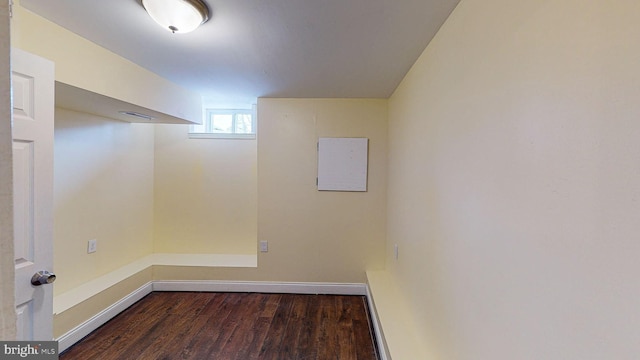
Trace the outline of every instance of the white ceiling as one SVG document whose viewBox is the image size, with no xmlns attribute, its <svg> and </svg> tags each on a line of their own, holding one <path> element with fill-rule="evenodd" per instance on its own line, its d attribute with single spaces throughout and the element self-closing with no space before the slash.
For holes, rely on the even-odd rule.
<svg viewBox="0 0 640 360">
<path fill-rule="evenodd" d="M 22 6 L 176 83 L 202 94 L 206 104 L 224 106 L 239 106 L 251 104 L 259 97 L 336 98 L 388 98 L 453 9 L 460 0 L 205 0 L 212 12 L 211 19 L 194 32 L 186 34 L 172 34 L 154 23 L 137 0 L 20 0 Z"/>
</svg>

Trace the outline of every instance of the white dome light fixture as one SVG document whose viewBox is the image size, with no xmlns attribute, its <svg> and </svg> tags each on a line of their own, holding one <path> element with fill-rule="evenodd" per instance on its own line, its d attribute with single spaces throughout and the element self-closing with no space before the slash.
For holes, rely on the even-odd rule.
<svg viewBox="0 0 640 360">
<path fill-rule="evenodd" d="M 142 4 L 147 12 L 154 21 L 164 28 L 174 33 L 187 33 L 194 30 L 209 19 L 209 10 L 206 4 L 201 0 L 142 0 Z"/>
</svg>

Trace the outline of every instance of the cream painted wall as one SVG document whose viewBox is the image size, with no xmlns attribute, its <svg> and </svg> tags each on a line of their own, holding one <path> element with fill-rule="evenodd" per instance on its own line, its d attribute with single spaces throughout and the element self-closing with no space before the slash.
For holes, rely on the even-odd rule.
<svg viewBox="0 0 640 360">
<path fill-rule="evenodd" d="M 12 152 L 11 107 L 10 58 L 9 25 L 9 19 L 8 2 L 0 2 L 0 340 L 14 340 L 16 333 L 16 322 L 14 292 L 14 268 L 13 227 Z"/>
<path fill-rule="evenodd" d="M 155 202 L 154 251 L 160 253 L 182 253 L 255 254 L 257 245 L 257 140 L 201 139 L 188 139 L 188 125 L 155 125 Z"/>
<path fill-rule="evenodd" d="M 57 108 L 55 115 L 54 204 L 54 266 L 58 278 L 54 287 L 56 295 L 62 293 L 151 253 L 153 249 L 154 133 L 152 124 L 130 124 Z M 98 239 L 97 252 L 87 255 L 87 242 L 91 239 Z"/>
<path fill-rule="evenodd" d="M 389 167 L 387 269 L 416 322 L 418 337 L 438 359 L 636 359 L 640 351 L 640 316 L 638 310 L 640 261 L 640 140 L 640 2 L 633 0 L 526 0 L 463 0 L 389 100 Z M 396 262 L 391 255 L 393 243 L 399 244 L 400 256 Z"/>
<path fill-rule="evenodd" d="M 55 77 L 57 81 L 109 97 L 181 118 L 200 123 L 202 108 L 202 100 L 201 95 L 177 85 L 105 49 L 23 8 L 18 0 L 14 0 L 11 37 L 12 45 L 24 50 L 51 60 L 55 63 L 56 72 Z"/>
<path fill-rule="evenodd" d="M 258 99 L 258 238 L 269 242 L 269 253 L 259 256 L 259 267 L 269 280 L 347 282 L 365 282 L 364 270 L 384 267 L 383 251 L 386 228 L 385 214 L 386 200 L 387 100 L 307 99 Z M 369 137 L 369 163 L 368 192 L 319 192 L 316 187 L 317 165 L 316 143 L 319 137 Z"/>
<path fill-rule="evenodd" d="M 66 277 L 72 277 L 74 284 L 65 284 L 65 290 L 106 269 L 107 261 L 113 270 L 151 247 L 144 236 L 128 237 L 136 229 L 144 234 L 142 226 L 148 223 L 142 209 L 138 215 L 128 213 L 131 209 L 119 208 L 124 214 L 90 213 L 92 204 L 110 199 L 118 204 L 123 194 L 133 197 L 132 187 L 144 187 L 140 192 L 146 199 L 124 201 L 131 205 L 155 204 L 155 252 L 200 253 L 256 253 L 256 223 L 238 222 L 232 218 L 249 216 L 257 210 L 257 238 L 269 241 L 269 253 L 258 253 L 258 268 L 246 268 L 153 266 L 153 280 L 223 280 L 327 282 L 365 282 L 365 270 L 384 269 L 384 243 L 386 230 L 387 100 L 271 99 L 259 99 L 257 163 L 255 141 L 187 139 L 186 125 L 155 125 L 155 161 L 148 156 L 147 129 L 58 109 L 56 120 L 63 119 L 56 129 L 56 170 L 69 167 L 56 180 L 56 201 L 61 197 L 69 198 L 70 206 L 56 209 L 62 213 L 63 223 L 56 218 L 56 271 L 61 265 Z M 369 137 L 370 141 L 369 164 L 369 191 L 365 193 L 317 192 L 315 184 L 317 165 L 316 143 L 319 136 Z M 118 285 L 55 317 L 55 335 L 60 336 L 81 323 L 109 304 L 150 278 L 146 272 L 126 281 L 127 286 Z M 118 228 L 110 228 L 113 233 L 124 224 L 123 215 L 139 221 L 115 241 L 102 225 L 115 222 Z M 99 247 L 110 246 L 100 257 L 85 254 L 86 240 L 98 236 Z M 246 226 L 241 228 L 199 218 L 206 211 L 226 217 L 234 224 Z M 110 170 L 111 178 L 107 183 L 92 175 L 104 172 L 91 170 L 92 164 Z M 95 235 L 94 227 L 84 220 L 94 214 L 102 217 L 96 226 L 103 234 Z M 93 191 L 77 186 L 74 174 L 86 179 Z M 133 175 L 142 170 L 141 181 L 119 181 L 122 176 Z M 68 273 L 84 267 L 91 271 L 88 276 Z M 125 159 L 117 155 L 140 153 L 141 159 Z M 123 256 L 112 249 L 134 247 Z M 246 189 L 246 194 L 232 194 L 236 187 Z M 222 184 L 201 193 L 205 185 Z M 133 138 L 145 147 L 135 150 Z M 155 185 L 146 181 L 152 171 Z M 108 237 L 107 246 L 99 237 Z M 147 193 L 155 188 L 155 198 Z M 62 230 L 71 234 L 63 238 Z"/>
<path fill-rule="evenodd" d="M 269 253 L 258 253 L 258 269 L 154 266 L 154 280 L 225 280 L 316 282 L 365 282 L 365 270 L 379 270 L 384 268 L 384 244 L 386 229 L 387 101 L 364 99 L 276 99 L 264 98 L 258 100 L 258 204 L 258 240 L 269 241 Z M 369 191 L 364 193 L 346 192 L 318 192 L 315 183 L 317 172 L 317 155 L 316 144 L 319 137 L 369 137 Z"/>
<path fill-rule="evenodd" d="M 261 167 L 261 175 L 256 178 L 256 142 L 246 140 L 188 139 L 186 125 L 157 125 L 155 159 L 155 252 L 192 253 L 256 253 L 257 236 L 270 242 L 270 253 L 260 255 L 258 275 L 236 274 L 253 271 L 231 270 L 230 278 L 312 281 L 361 281 L 366 267 L 381 267 L 384 227 L 384 178 L 386 142 L 386 102 L 378 100 L 289 100 L 261 99 L 259 107 L 259 145 L 261 162 L 268 161 L 267 165 Z M 372 136 L 372 170 L 369 193 L 318 193 L 315 187 L 317 156 L 315 148 L 318 136 Z M 258 231 L 256 227 L 257 205 L 263 203 L 261 215 L 269 232 Z M 184 271 L 182 278 L 188 279 L 203 273 L 201 268 Z M 264 195 L 258 195 L 258 187 L 265 179 L 270 181 Z M 211 277 L 220 278 L 219 271 Z M 326 255 L 319 259 L 318 252 Z"/>
</svg>

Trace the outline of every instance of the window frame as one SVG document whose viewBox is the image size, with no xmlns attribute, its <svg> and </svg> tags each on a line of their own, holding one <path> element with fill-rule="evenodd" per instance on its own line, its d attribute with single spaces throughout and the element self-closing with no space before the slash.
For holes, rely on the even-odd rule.
<svg viewBox="0 0 640 360">
<path fill-rule="evenodd" d="M 206 109 L 203 124 L 194 125 L 190 125 L 188 134 L 189 138 L 200 139 L 256 139 L 257 127 L 257 123 L 255 107 L 252 109 Z M 232 122 L 231 127 L 234 132 L 228 133 L 212 132 L 213 122 L 212 117 L 215 115 L 228 115 L 232 114 Z M 237 115 L 247 115 L 247 114 L 251 116 L 251 127 L 253 131 L 252 133 L 236 133 L 235 131 L 236 127 Z M 194 132 L 194 126 L 205 126 L 205 132 Z"/>
</svg>

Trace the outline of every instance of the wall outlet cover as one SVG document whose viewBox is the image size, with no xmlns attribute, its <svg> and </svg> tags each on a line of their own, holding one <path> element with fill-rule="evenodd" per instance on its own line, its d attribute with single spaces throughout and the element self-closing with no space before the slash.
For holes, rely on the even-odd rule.
<svg viewBox="0 0 640 360">
<path fill-rule="evenodd" d="M 88 241 L 87 253 L 93 253 L 97 251 L 97 239 L 93 239 Z"/>
</svg>

